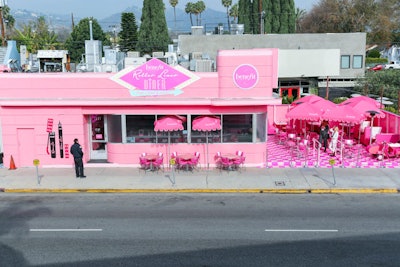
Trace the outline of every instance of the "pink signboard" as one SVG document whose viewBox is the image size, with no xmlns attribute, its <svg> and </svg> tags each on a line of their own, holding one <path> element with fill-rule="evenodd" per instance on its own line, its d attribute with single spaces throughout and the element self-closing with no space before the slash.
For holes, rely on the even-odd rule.
<svg viewBox="0 0 400 267">
<path fill-rule="evenodd" d="M 177 95 L 183 93 L 180 89 L 198 79 L 195 75 L 179 66 L 175 67 L 169 65 L 160 60 L 154 58 L 138 67 L 125 69 L 113 76 L 113 80 L 130 89 L 131 89 L 131 95 L 137 96 L 154 95 L 159 95 L 172 94 Z"/>
<path fill-rule="evenodd" d="M 246 89 L 244 90 L 250 89 L 256 86 L 258 82 L 259 75 L 257 69 L 252 65 L 248 64 L 244 64 L 239 66 L 235 69 L 235 70 L 233 74 L 233 80 L 236 86 L 237 86 L 242 89 Z"/>
</svg>

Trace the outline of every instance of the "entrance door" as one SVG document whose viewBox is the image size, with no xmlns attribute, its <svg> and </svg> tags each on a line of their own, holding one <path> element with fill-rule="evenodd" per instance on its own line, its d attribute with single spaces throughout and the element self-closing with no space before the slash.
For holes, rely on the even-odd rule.
<svg viewBox="0 0 400 267">
<path fill-rule="evenodd" d="M 90 160 L 107 160 L 107 147 L 106 145 L 108 140 L 107 137 L 107 125 L 106 116 L 102 115 L 91 115 L 90 118 L 91 141 L 90 152 Z"/>
<path fill-rule="evenodd" d="M 18 155 L 20 156 L 15 158 L 16 162 L 16 164 L 22 167 L 32 166 L 33 165 L 33 161 L 35 158 L 35 154 L 34 152 L 36 148 L 35 146 L 34 133 L 34 129 L 29 128 L 23 129 L 25 128 L 18 128 L 17 130 L 18 150 Z"/>
</svg>

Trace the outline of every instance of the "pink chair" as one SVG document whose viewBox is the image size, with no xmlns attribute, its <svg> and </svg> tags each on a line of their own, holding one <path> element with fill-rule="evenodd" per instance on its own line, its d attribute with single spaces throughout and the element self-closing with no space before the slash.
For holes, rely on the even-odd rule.
<svg viewBox="0 0 400 267">
<path fill-rule="evenodd" d="M 196 156 L 191 159 L 189 164 L 190 164 L 191 169 L 195 169 L 198 170 L 199 161 L 200 159 L 200 155 L 199 155 L 197 156 Z"/>
<path fill-rule="evenodd" d="M 147 159 L 142 156 L 140 157 L 139 158 L 140 169 L 142 170 L 148 170 L 150 167 L 150 163 Z"/>
<path fill-rule="evenodd" d="M 177 163 L 177 169 L 182 170 L 189 170 L 190 165 L 191 161 L 189 160 L 185 160 L 179 157 L 178 156 L 176 161 Z"/>
<path fill-rule="evenodd" d="M 164 170 L 164 164 L 163 166 L 164 159 L 162 155 L 162 152 L 160 157 L 160 153 L 157 159 L 153 162 L 153 168 L 158 171 L 161 169 Z"/>
</svg>

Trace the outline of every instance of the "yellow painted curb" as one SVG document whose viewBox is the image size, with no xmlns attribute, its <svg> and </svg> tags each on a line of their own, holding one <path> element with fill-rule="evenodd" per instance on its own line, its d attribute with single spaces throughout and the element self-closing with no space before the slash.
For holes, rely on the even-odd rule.
<svg viewBox="0 0 400 267">
<path fill-rule="evenodd" d="M 399 190 L 395 188 L 386 188 L 381 189 L 371 188 L 364 188 L 360 189 L 315 189 L 311 190 L 311 193 L 320 194 L 329 194 L 327 193 L 334 194 L 365 194 L 384 193 L 399 193 Z"/>
<path fill-rule="evenodd" d="M 363 188 L 365 189 L 4 189 L 3 192 L 10 193 L 258 193 L 281 194 L 307 194 L 311 193 L 318 194 L 362 194 L 385 193 L 399 193 L 399 190 L 394 188 L 380 189 L 369 189 Z"/>
</svg>

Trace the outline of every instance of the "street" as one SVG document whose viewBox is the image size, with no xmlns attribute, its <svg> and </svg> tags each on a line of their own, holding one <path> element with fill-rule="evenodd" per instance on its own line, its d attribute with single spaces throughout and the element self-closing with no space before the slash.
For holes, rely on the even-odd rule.
<svg viewBox="0 0 400 267">
<path fill-rule="evenodd" d="M 400 194 L 353 195 L 343 195 L 293 194 L 289 195 L 269 194 L 51 194 L 20 194 L 2 193 L 0 197 L 0 266 L 210 266 L 400 266 Z"/>
</svg>

